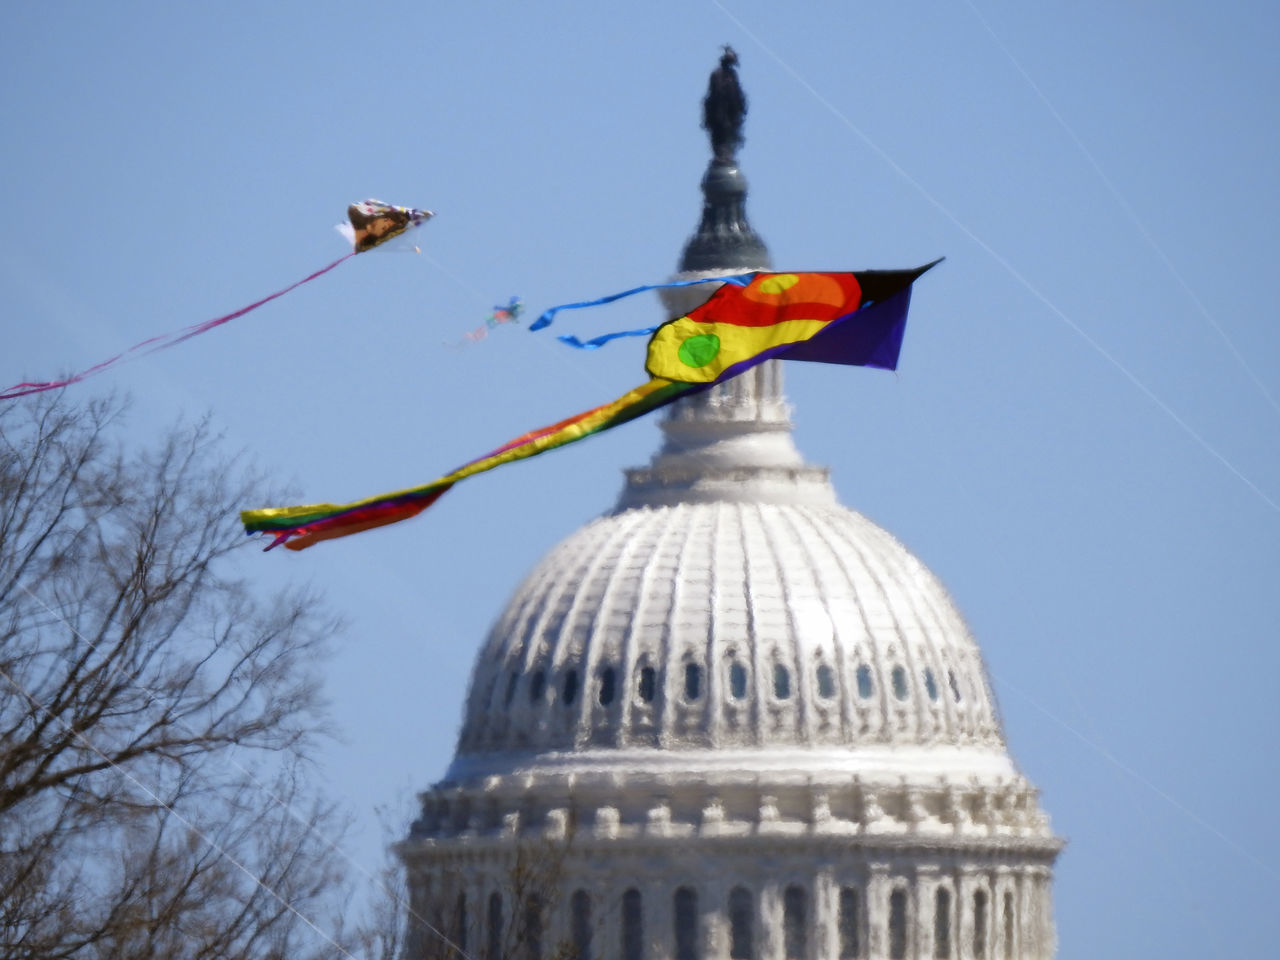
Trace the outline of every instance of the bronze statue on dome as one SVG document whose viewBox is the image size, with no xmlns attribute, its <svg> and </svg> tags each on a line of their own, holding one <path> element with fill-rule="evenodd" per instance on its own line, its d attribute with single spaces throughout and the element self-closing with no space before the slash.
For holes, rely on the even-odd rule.
<svg viewBox="0 0 1280 960">
<path fill-rule="evenodd" d="M 747 112 L 747 99 L 738 79 L 737 72 L 738 56 L 731 46 L 725 44 L 719 67 L 710 74 L 707 94 L 703 101 L 703 129 L 708 130 L 715 159 L 723 163 L 732 162 L 744 141 L 742 131 L 744 118 Z"/>
</svg>

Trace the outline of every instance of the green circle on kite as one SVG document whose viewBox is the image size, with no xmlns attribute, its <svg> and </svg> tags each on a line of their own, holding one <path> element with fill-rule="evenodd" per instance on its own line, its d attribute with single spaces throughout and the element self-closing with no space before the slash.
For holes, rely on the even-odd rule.
<svg viewBox="0 0 1280 960">
<path fill-rule="evenodd" d="M 707 333 L 692 336 L 684 340 L 678 349 L 678 357 L 686 365 L 693 368 L 700 368 L 711 362 L 720 351 L 721 343 L 720 339 L 716 334 Z"/>
</svg>

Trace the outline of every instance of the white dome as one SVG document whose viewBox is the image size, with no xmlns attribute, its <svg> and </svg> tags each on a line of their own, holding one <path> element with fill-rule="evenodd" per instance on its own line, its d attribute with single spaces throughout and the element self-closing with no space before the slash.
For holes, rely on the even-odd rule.
<svg viewBox="0 0 1280 960">
<path fill-rule="evenodd" d="M 977 647 L 940 582 L 893 537 L 861 515 L 832 503 L 708 502 L 628 507 L 586 525 L 550 552 L 516 591 L 479 654 L 452 777 L 511 762 L 511 754 L 609 750 L 786 747 L 872 749 L 889 745 L 1004 749 Z"/>
<path fill-rule="evenodd" d="M 492 950 L 514 932 L 572 945 L 577 955 L 620 956 L 634 960 L 824 960 L 949 955 L 963 935 L 975 954 L 1043 960 L 1054 953 L 1050 868 L 1060 848 L 1034 790 L 1009 758 L 978 648 L 940 582 L 889 533 L 838 503 L 825 471 L 805 464 L 792 443 L 776 365 L 768 364 L 674 406 L 663 424 L 665 444 L 648 467 L 629 471 L 618 506 L 557 545 L 530 573 L 496 621 L 476 661 L 457 753 L 446 777 L 422 795 L 422 814 L 398 849 L 409 871 L 415 914 L 414 949 L 425 956 L 431 929 Z M 527 894 L 529 856 L 554 864 L 554 872 Z"/>
</svg>

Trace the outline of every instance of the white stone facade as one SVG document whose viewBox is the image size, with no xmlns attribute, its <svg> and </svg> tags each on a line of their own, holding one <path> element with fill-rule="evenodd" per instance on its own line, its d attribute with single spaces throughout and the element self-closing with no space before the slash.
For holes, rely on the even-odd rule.
<svg viewBox="0 0 1280 960">
<path fill-rule="evenodd" d="M 537 936 L 518 947 L 523 960 L 573 956 L 627 960 L 846 960 L 1050 958 L 1056 950 L 1050 893 L 1053 862 L 1060 848 L 1032 788 L 1009 757 L 979 649 L 940 582 L 890 534 L 838 503 L 825 471 L 806 465 L 792 445 L 778 364 L 771 363 L 675 407 L 664 423 L 665 445 L 647 468 L 631 470 L 616 510 L 576 532 L 548 554 L 511 598 L 477 657 L 456 756 L 443 780 L 422 796 L 422 816 L 399 849 L 408 869 L 414 912 L 473 959 L 508 960 L 492 920 L 528 908 L 527 894 L 512 894 L 512 875 L 521 856 L 556 862 L 535 898 Z M 436 932 L 414 924 L 410 956 L 448 957 Z"/>
</svg>

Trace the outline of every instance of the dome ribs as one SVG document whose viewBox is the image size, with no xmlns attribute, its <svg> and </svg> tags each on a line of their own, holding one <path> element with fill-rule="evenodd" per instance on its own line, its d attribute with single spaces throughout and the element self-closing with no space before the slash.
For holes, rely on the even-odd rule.
<svg viewBox="0 0 1280 960">
<path fill-rule="evenodd" d="M 704 689 L 699 689 L 697 698 L 688 698 L 685 677 L 686 666 L 697 666 L 705 676 L 707 652 L 711 639 L 712 602 L 711 591 L 712 543 L 708 534 L 712 520 L 707 511 L 678 506 L 674 508 L 685 533 L 672 574 L 672 598 L 664 654 L 660 660 L 660 683 L 664 694 L 661 705 L 661 725 L 666 745 L 710 742 L 705 721 L 707 696 Z"/>
<path fill-rule="evenodd" d="M 600 525 L 606 529 L 613 527 L 603 541 L 597 543 L 562 621 L 552 640 L 552 675 L 563 682 L 568 669 L 577 670 L 578 690 L 573 704 L 561 704 L 558 697 L 553 696 L 554 718 L 549 746 L 565 747 L 581 745 L 590 735 L 595 689 L 593 681 L 596 666 L 612 645 L 609 630 L 617 584 L 626 575 L 619 572 L 627 569 L 624 562 L 639 549 L 632 534 L 640 520 L 632 516 L 615 525 Z"/>
<path fill-rule="evenodd" d="M 776 559 L 781 605 L 787 628 L 779 638 L 778 648 L 785 646 L 792 680 L 791 696 L 784 709 L 792 716 L 793 728 L 801 743 L 812 744 L 815 738 L 815 723 L 810 706 L 814 698 L 815 684 L 809 670 L 806 646 L 811 638 L 801 635 L 811 628 L 817 615 L 826 616 L 825 606 L 818 612 L 813 605 L 822 606 L 821 591 L 815 589 L 816 568 L 795 532 L 795 527 L 785 519 L 787 513 L 773 509 L 767 510 L 763 505 L 758 508 L 766 541 Z"/>
<path fill-rule="evenodd" d="M 622 732 L 620 742 L 627 745 L 658 745 L 660 708 L 654 701 L 645 702 L 638 695 L 641 671 L 646 665 L 656 669 L 659 662 L 653 648 L 663 646 L 671 606 L 674 601 L 671 591 L 655 590 L 652 586 L 664 576 L 671 577 L 675 568 L 666 569 L 661 560 L 665 546 L 681 532 L 676 524 L 660 526 L 653 523 L 653 513 L 639 510 L 636 514 L 646 521 L 645 535 L 647 539 L 646 559 L 631 606 L 633 613 L 626 635 L 623 650 L 620 723 Z"/>
<path fill-rule="evenodd" d="M 747 692 L 756 682 L 758 671 L 753 659 L 755 623 L 747 587 L 748 579 L 747 552 L 741 504 L 722 504 L 717 509 L 720 521 L 716 533 L 716 568 L 723 573 L 717 580 L 715 629 L 716 633 L 709 669 L 715 674 L 718 694 L 713 731 L 715 744 L 758 744 L 759 696 L 749 696 Z M 740 697 L 734 693 L 734 669 L 744 671 Z"/>
</svg>

